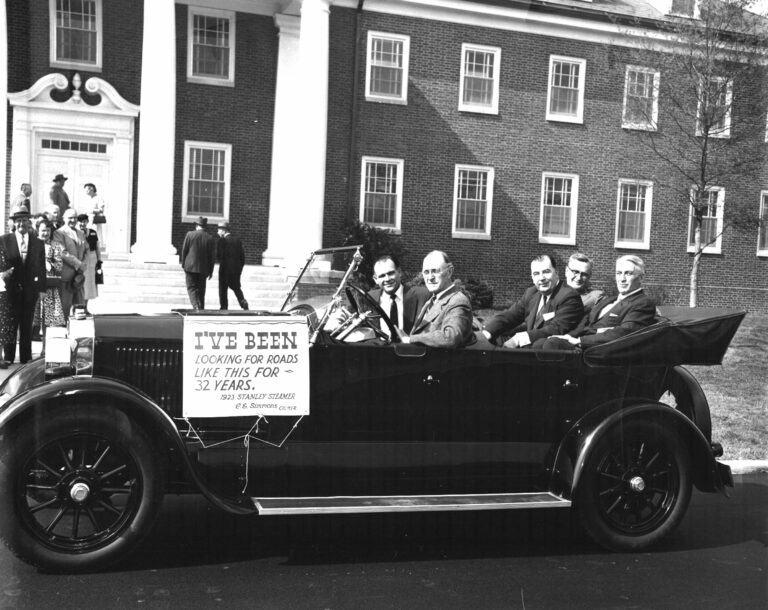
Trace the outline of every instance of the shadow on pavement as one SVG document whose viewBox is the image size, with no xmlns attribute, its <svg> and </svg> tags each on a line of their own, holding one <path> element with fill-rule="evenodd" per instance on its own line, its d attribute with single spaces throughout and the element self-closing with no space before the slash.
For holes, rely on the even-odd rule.
<svg viewBox="0 0 768 610">
<path fill-rule="evenodd" d="M 203 498 L 193 497 L 167 497 L 154 531 L 133 557 L 119 566 L 120 570 L 192 566 L 253 560 L 284 555 L 286 565 L 420 561 L 504 557 L 524 557 L 601 554 L 605 552 L 583 534 L 568 509 L 434 513 L 268 517 L 234 517 L 209 506 Z M 768 546 L 765 511 L 768 506 L 768 474 L 742 476 L 730 500 L 720 495 L 694 492 L 692 504 L 679 529 L 649 552 L 655 553 L 677 552 L 729 546 L 752 541 Z"/>
</svg>

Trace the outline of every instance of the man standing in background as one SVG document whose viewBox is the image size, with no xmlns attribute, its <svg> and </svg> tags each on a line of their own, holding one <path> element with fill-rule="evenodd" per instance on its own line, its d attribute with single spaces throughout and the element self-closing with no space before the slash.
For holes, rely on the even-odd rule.
<svg viewBox="0 0 768 610">
<path fill-rule="evenodd" d="M 215 260 L 215 238 L 206 232 L 207 218 L 200 215 L 196 221 L 195 229 L 188 232 L 185 236 L 181 256 L 182 265 L 186 276 L 186 285 L 192 309 L 205 309 L 206 281 L 212 277 Z"/>
<path fill-rule="evenodd" d="M 30 197 L 32 193 L 32 189 L 31 184 L 22 182 L 19 195 L 18 193 L 11 202 L 11 209 L 14 209 L 21 205 L 25 205 L 27 208 L 27 210 L 31 210 L 30 203 Z"/>
<path fill-rule="evenodd" d="M 50 195 L 51 202 L 59 207 L 60 215 L 59 213 L 60 218 L 64 218 L 64 213 L 70 206 L 70 200 L 67 193 L 64 190 L 64 183 L 69 179 L 61 174 L 57 174 L 53 180 L 54 186 L 51 188 Z"/>
<path fill-rule="evenodd" d="M 228 310 L 228 290 L 233 290 L 241 308 L 247 311 L 249 307 L 241 288 L 241 275 L 245 262 L 244 249 L 240 238 L 231 235 L 228 221 L 224 221 L 218 225 L 217 259 L 219 263 L 219 292 L 220 310 Z"/>
</svg>

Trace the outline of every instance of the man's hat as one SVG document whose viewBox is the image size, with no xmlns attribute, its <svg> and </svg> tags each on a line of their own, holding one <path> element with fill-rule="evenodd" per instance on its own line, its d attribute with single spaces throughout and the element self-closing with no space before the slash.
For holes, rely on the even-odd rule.
<svg viewBox="0 0 768 610">
<path fill-rule="evenodd" d="M 19 218 L 26 218 L 30 217 L 30 213 L 28 207 L 24 203 L 20 203 L 15 206 L 11 209 L 11 220 L 15 220 Z"/>
<path fill-rule="evenodd" d="M 218 224 L 218 229 L 227 230 L 231 229 L 230 228 L 229 224 L 227 221 L 223 221 Z"/>
<path fill-rule="evenodd" d="M 69 179 L 62 174 L 58 174 L 54 177 L 53 182 L 60 181 L 65 181 Z"/>
<path fill-rule="evenodd" d="M 208 221 L 207 217 L 201 216 L 199 216 L 196 221 L 196 224 L 202 227 L 206 227 L 208 222 Z"/>
</svg>

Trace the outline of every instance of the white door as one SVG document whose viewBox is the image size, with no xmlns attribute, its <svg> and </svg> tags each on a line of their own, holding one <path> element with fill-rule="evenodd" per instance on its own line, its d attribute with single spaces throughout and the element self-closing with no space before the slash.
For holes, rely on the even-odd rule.
<svg viewBox="0 0 768 610">
<path fill-rule="evenodd" d="M 108 221 L 102 228 L 104 243 L 109 253 L 111 232 L 124 233 L 128 230 L 126 226 L 110 227 L 114 223 L 121 223 L 118 215 L 109 216 L 111 158 L 108 153 L 109 147 L 105 142 L 85 141 L 81 138 L 69 138 L 58 136 L 54 139 L 46 136 L 40 139 L 41 147 L 37 149 L 36 164 L 36 176 L 32 198 L 32 213 L 42 212 L 51 203 L 50 192 L 55 174 L 62 174 L 68 178 L 64 185 L 64 190 L 68 194 L 71 206 L 81 213 L 92 213 L 90 198 L 85 194 L 84 184 L 89 183 L 96 185 L 98 193 L 106 204 L 105 211 Z"/>
</svg>

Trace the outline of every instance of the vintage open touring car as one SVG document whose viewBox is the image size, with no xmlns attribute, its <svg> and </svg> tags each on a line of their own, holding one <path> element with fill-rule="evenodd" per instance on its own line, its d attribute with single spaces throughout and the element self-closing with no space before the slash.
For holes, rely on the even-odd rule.
<svg viewBox="0 0 768 610">
<path fill-rule="evenodd" d="M 697 381 L 679 364 L 719 364 L 744 315 L 744 311 L 661 308 L 658 323 L 618 340 L 580 352 L 502 350 L 481 339 L 464 349 L 438 349 L 400 342 L 380 307 L 349 279 L 361 259 L 356 246 L 314 251 L 280 312 L 173 312 L 155 315 L 116 314 L 71 321 L 67 335 L 48 337 L 45 356 L 17 370 L 0 388 L 0 537 L 15 554 L 41 569 L 72 572 L 102 569 L 126 556 L 148 534 L 165 493 L 201 493 L 225 511 L 257 515 L 572 507 L 589 534 L 600 544 L 616 550 L 644 549 L 672 531 L 685 515 L 693 484 L 702 491 L 722 491 L 733 484 L 729 468 L 716 460 L 723 450 L 711 439 L 709 405 Z M 314 259 L 347 257 L 327 295 Z"/>
</svg>

